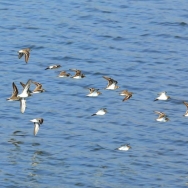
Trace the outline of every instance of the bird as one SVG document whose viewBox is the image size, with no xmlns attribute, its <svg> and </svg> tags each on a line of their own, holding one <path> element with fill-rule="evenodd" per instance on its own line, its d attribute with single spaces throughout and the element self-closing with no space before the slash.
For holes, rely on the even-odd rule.
<svg viewBox="0 0 188 188">
<path fill-rule="evenodd" d="M 159 114 L 158 118 L 155 120 L 161 122 L 165 122 L 169 121 L 169 119 L 165 113 L 157 111 L 153 111 L 157 114 Z"/>
<path fill-rule="evenodd" d="M 20 101 L 20 109 L 22 113 L 24 113 L 26 108 L 26 100 L 25 99 L 18 96 L 18 90 L 14 82 L 12 84 L 13 88 L 13 92 L 11 97 L 6 100 L 11 101 Z"/>
<path fill-rule="evenodd" d="M 127 145 L 123 145 L 117 148 L 118 150 L 127 151 L 132 148 L 129 144 L 125 144 Z"/>
<path fill-rule="evenodd" d="M 65 71 L 61 71 L 59 75 L 57 76 L 60 77 L 69 77 L 70 75 L 70 73 L 68 73 Z"/>
<path fill-rule="evenodd" d="M 81 79 L 85 77 L 85 75 L 80 71 L 82 70 L 74 69 L 69 69 L 69 70 L 75 71 L 75 75 L 70 78 L 78 79 Z"/>
<path fill-rule="evenodd" d="M 101 109 L 96 112 L 96 113 L 91 115 L 91 116 L 100 115 L 105 115 L 107 112 L 106 108 L 101 108 Z"/>
<path fill-rule="evenodd" d="M 108 84 L 105 89 L 112 90 L 118 89 L 120 87 L 116 84 L 119 83 L 115 80 L 109 77 L 105 76 L 102 77 L 108 81 Z"/>
<path fill-rule="evenodd" d="M 91 97 L 95 97 L 101 95 L 103 93 L 99 92 L 99 89 L 92 88 L 88 88 L 90 92 L 87 96 Z"/>
<path fill-rule="evenodd" d="M 31 49 L 29 48 L 24 48 L 26 49 L 22 49 L 18 51 L 18 56 L 19 60 L 24 54 L 25 56 L 25 61 L 27 64 L 30 56 L 30 53 Z"/>
<path fill-rule="evenodd" d="M 19 101 L 20 99 L 20 97 L 18 97 L 18 90 L 14 82 L 12 84 L 13 90 L 12 94 L 10 98 L 7 98 L 8 101 Z"/>
<path fill-rule="evenodd" d="M 125 101 L 131 98 L 133 93 L 134 92 L 130 92 L 127 90 L 122 90 L 124 91 L 120 92 L 120 95 L 125 95 L 126 97 L 121 101 Z"/>
<path fill-rule="evenodd" d="M 39 130 L 40 126 L 43 122 L 44 121 L 43 118 L 35 118 L 37 119 L 29 120 L 34 123 L 34 132 L 33 130 L 34 136 L 36 136 Z"/>
<path fill-rule="evenodd" d="M 184 116 L 188 116 L 188 102 L 183 102 L 185 105 L 187 109 L 184 115 Z"/>
<path fill-rule="evenodd" d="M 22 82 L 20 82 L 21 86 L 22 84 L 23 90 L 25 87 L 27 85 Z M 32 96 L 32 92 L 29 88 L 28 90 L 29 96 Z"/>
<path fill-rule="evenodd" d="M 167 100 L 171 98 L 168 96 L 167 95 L 167 91 L 166 93 L 165 91 L 158 94 L 159 96 L 153 101 L 162 100 Z"/>
<path fill-rule="evenodd" d="M 61 67 L 61 65 L 50 65 L 52 66 L 48 66 L 45 70 L 50 69 L 56 69 Z"/>
<path fill-rule="evenodd" d="M 18 95 L 18 97 L 22 98 L 26 98 L 30 96 L 31 96 L 31 92 L 30 94 L 29 91 L 30 85 L 32 81 L 29 79 L 26 84 L 21 94 Z"/>
<path fill-rule="evenodd" d="M 36 85 L 36 88 L 31 92 L 34 93 L 41 93 L 45 91 L 42 87 L 42 84 L 41 84 L 37 82 L 32 81 L 32 83 Z"/>
</svg>

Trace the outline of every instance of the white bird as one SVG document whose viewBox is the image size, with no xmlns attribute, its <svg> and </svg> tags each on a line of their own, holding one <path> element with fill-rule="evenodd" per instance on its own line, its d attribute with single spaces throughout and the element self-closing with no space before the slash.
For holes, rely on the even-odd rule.
<svg viewBox="0 0 188 188">
<path fill-rule="evenodd" d="M 117 84 L 119 83 L 115 80 L 109 77 L 105 76 L 102 77 L 108 81 L 108 84 L 105 89 L 112 90 L 118 89 L 119 87 Z"/>
<path fill-rule="evenodd" d="M 20 109 L 22 113 L 24 113 L 26 108 L 26 100 L 25 99 L 18 96 L 18 90 L 14 82 L 13 81 L 12 87 L 13 85 L 13 92 L 11 97 L 6 100 L 11 101 L 20 101 Z"/>
<path fill-rule="evenodd" d="M 105 115 L 107 112 L 106 108 L 103 108 L 101 109 L 94 114 L 92 114 L 92 116 L 97 115 Z"/>
<path fill-rule="evenodd" d="M 28 92 L 30 87 L 31 81 L 32 80 L 28 80 L 21 94 L 18 95 L 18 97 L 22 98 L 26 98 L 30 96 L 31 96 L 30 92 Z"/>
<path fill-rule="evenodd" d="M 165 113 L 157 111 L 153 111 L 157 114 L 159 114 L 158 118 L 155 120 L 161 122 L 165 122 L 169 121 L 169 119 Z"/>
<path fill-rule="evenodd" d="M 99 92 L 99 89 L 92 88 L 88 88 L 90 92 L 87 96 L 91 97 L 95 97 L 101 95 L 103 93 Z"/>
<path fill-rule="evenodd" d="M 37 119 L 29 120 L 34 123 L 34 132 L 33 132 L 36 137 L 37 132 L 38 133 L 40 126 L 43 122 L 44 121 L 43 118 L 35 118 Z"/>
<path fill-rule="evenodd" d="M 168 96 L 167 95 L 167 91 L 166 93 L 165 91 L 158 94 L 159 96 L 153 101 L 162 100 L 167 100 L 171 98 Z"/>
<path fill-rule="evenodd" d="M 52 66 L 48 66 L 45 70 L 50 69 L 56 69 L 61 67 L 61 65 L 50 65 Z"/>
<path fill-rule="evenodd" d="M 119 149 L 117 150 L 127 151 L 132 148 L 131 147 L 129 144 L 125 144 L 127 145 L 123 145 L 116 149 Z"/>
</svg>

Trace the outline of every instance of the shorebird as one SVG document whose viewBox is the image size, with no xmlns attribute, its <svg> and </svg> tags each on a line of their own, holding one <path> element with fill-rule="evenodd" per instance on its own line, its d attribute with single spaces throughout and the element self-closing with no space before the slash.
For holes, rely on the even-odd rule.
<svg viewBox="0 0 188 188">
<path fill-rule="evenodd" d="M 50 69 L 56 69 L 61 67 L 61 65 L 50 65 L 52 66 L 48 66 L 45 70 Z"/>
<path fill-rule="evenodd" d="M 22 82 L 20 82 L 21 86 L 22 84 L 23 90 L 25 87 L 27 85 Z M 32 92 L 29 88 L 28 90 L 29 96 L 33 95 L 32 94 Z"/>
<path fill-rule="evenodd" d="M 166 93 L 165 91 L 158 94 L 159 96 L 153 101 L 162 100 L 167 100 L 171 98 L 168 96 L 167 95 L 167 91 Z"/>
<path fill-rule="evenodd" d="M 6 100 L 11 101 L 20 101 L 20 109 L 22 113 L 24 113 L 26 108 L 26 100 L 25 99 L 18 96 L 18 90 L 14 82 L 12 84 L 13 88 L 13 92 L 11 97 Z"/>
<path fill-rule="evenodd" d="M 57 76 L 60 77 L 69 77 L 70 75 L 70 73 L 68 73 L 65 71 L 61 71 L 59 75 Z"/>
<path fill-rule="evenodd" d="M 38 133 L 40 126 L 43 122 L 44 121 L 43 118 L 35 118 L 37 119 L 29 120 L 34 123 L 34 132 L 33 132 L 36 137 L 37 132 Z"/>
<path fill-rule="evenodd" d="M 85 76 L 80 70 L 76 69 L 68 69 L 74 71 L 75 71 L 75 75 L 70 78 L 79 79 L 86 77 Z"/>
<path fill-rule="evenodd" d="M 18 95 L 18 97 L 22 98 L 26 98 L 32 95 L 29 93 L 30 83 L 31 85 L 31 80 L 28 80 L 21 94 Z"/>
<path fill-rule="evenodd" d="M 116 149 L 119 149 L 117 150 L 127 151 L 132 148 L 129 144 L 125 144 L 127 145 L 123 145 Z"/>
<path fill-rule="evenodd" d="M 101 108 L 103 109 L 98 110 L 96 113 L 91 115 L 91 116 L 100 115 L 105 115 L 107 112 L 106 108 Z"/>
<path fill-rule="evenodd" d="M 117 85 L 118 82 L 115 80 L 109 77 L 105 76 L 102 77 L 108 81 L 108 84 L 105 89 L 112 90 L 118 89 L 120 87 L 118 86 Z"/>
<path fill-rule="evenodd" d="M 18 56 L 19 60 L 24 54 L 25 56 L 25 62 L 28 63 L 29 58 L 31 49 L 29 48 L 25 48 L 27 49 L 22 49 L 18 51 Z"/>
<path fill-rule="evenodd" d="M 20 97 L 16 96 L 18 95 L 18 90 L 14 82 L 12 84 L 13 90 L 12 94 L 10 98 L 7 98 L 8 101 L 16 101 L 20 100 Z"/>
<path fill-rule="evenodd" d="M 124 90 L 119 94 L 125 96 L 127 96 L 122 100 L 125 101 L 131 98 L 133 93 L 134 92 L 129 92 L 128 90 Z"/>
<path fill-rule="evenodd" d="M 90 92 L 87 96 L 91 97 L 95 97 L 101 95 L 103 93 L 99 92 L 99 89 L 92 88 L 88 88 Z"/>
<path fill-rule="evenodd" d="M 41 93 L 45 91 L 42 87 L 42 84 L 41 84 L 37 82 L 31 82 L 36 85 L 36 88 L 31 92 L 34 93 Z"/>
<path fill-rule="evenodd" d="M 186 112 L 185 112 L 184 116 L 188 116 L 188 102 L 183 102 L 187 108 Z"/>
<path fill-rule="evenodd" d="M 153 111 L 157 114 L 159 114 L 158 118 L 155 120 L 161 122 L 165 122 L 169 121 L 169 119 L 165 113 L 157 111 Z"/>
</svg>

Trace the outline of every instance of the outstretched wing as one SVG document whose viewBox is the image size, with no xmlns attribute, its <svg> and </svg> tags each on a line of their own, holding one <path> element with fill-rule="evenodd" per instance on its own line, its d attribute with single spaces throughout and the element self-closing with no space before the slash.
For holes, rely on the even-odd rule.
<svg viewBox="0 0 188 188">
<path fill-rule="evenodd" d="M 37 132 L 38 133 L 40 126 L 40 124 L 36 122 L 34 124 L 34 132 L 33 132 L 36 137 Z"/>
<path fill-rule="evenodd" d="M 20 98 L 20 107 L 21 113 L 24 113 L 26 108 L 26 101 L 23 97 L 21 100 Z"/>
</svg>

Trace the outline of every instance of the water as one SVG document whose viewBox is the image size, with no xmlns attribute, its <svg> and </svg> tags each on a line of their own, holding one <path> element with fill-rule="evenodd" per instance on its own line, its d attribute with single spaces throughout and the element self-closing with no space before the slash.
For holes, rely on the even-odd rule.
<svg viewBox="0 0 188 188">
<path fill-rule="evenodd" d="M 187 187 L 188 183 L 187 128 L 188 119 L 182 116 L 186 109 L 181 101 L 188 101 L 187 77 L 188 71 L 187 65 L 188 17 L 188 2 L 184 0 L 180 3 L 174 0 L 156 1 L 152 0 L 116 1 L 58 1 L 8 1 L 2 0 L 0 4 L 0 39 L 0 76 L 1 80 L 0 91 L 1 100 L 0 113 L 1 158 L 0 181 L 1 187 L 57 187 L 87 187 L 104 188 L 169 187 Z M 12 82 L 16 83 L 19 91 L 21 91 L 20 81 L 25 83 L 30 79 L 42 83 L 47 92 L 41 94 L 37 94 L 27 100 L 27 108 L 25 113 L 21 115 L 18 102 L 9 102 L 5 100 L 12 94 Z M 86 77 L 80 81 L 69 78 L 58 78 L 57 76 L 61 70 L 69 71 L 70 67 L 82 70 Z M 24 59 L 18 59 L 16 51 L 28 47 L 32 48 L 29 64 L 25 64 Z M 118 81 L 119 89 L 115 91 L 103 90 L 108 83 L 101 76 L 109 76 Z M 33 124 L 29 120 L 42 116 L 44 120 L 37 136 L 33 137 Z M 153 111 L 156 110 L 165 112 L 171 120 L 166 123 L 156 122 L 157 115 Z M 95 87 L 101 90 L 102 95 L 96 98 L 85 97 L 88 93 L 87 87 Z M 167 91 L 172 99 L 168 101 L 153 101 L 160 91 Z M 133 97 L 126 102 L 122 102 L 123 96 L 119 96 L 119 92 L 126 88 L 134 93 Z M 108 113 L 104 116 L 90 116 L 102 107 L 107 107 Z M 115 150 L 118 146 L 129 143 L 133 148 L 125 152 Z M 48 65 L 61 64 L 62 68 L 55 70 L 44 70 Z"/>
</svg>

